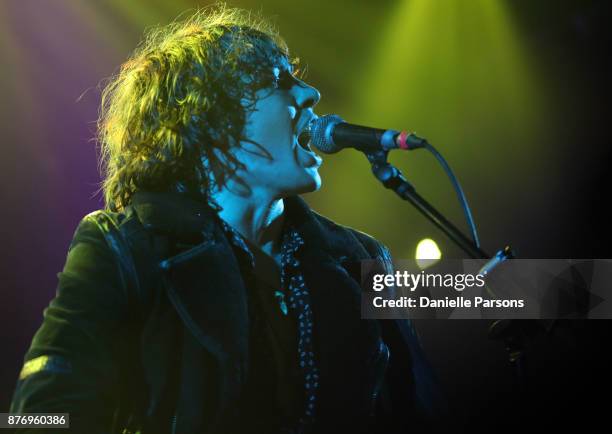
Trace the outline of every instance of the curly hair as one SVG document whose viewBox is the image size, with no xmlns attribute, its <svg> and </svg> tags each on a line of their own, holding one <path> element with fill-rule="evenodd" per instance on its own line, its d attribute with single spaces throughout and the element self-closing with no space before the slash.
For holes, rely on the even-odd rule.
<svg viewBox="0 0 612 434">
<path fill-rule="evenodd" d="M 129 204 L 134 193 L 140 190 L 158 191 L 177 190 L 194 192 L 210 202 L 210 192 L 222 185 L 240 165 L 229 150 L 240 143 L 248 108 L 254 104 L 256 90 L 273 85 L 272 67 L 283 57 L 289 59 L 288 46 L 269 22 L 244 10 L 217 5 L 210 8 L 198 10 L 186 19 L 149 30 L 144 39 L 103 90 L 97 137 L 101 152 L 102 188 L 107 209 L 119 211 Z"/>
</svg>

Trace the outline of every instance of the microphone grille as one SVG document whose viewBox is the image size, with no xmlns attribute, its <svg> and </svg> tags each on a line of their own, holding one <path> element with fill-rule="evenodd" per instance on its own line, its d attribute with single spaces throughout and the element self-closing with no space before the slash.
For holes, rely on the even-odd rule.
<svg viewBox="0 0 612 434">
<path fill-rule="evenodd" d="M 313 121 L 310 128 L 311 144 L 321 152 L 330 154 L 337 152 L 342 148 L 334 144 L 332 135 L 333 129 L 338 123 L 344 123 L 343 119 L 337 115 L 333 114 L 329 114 L 318 118 Z"/>
</svg>

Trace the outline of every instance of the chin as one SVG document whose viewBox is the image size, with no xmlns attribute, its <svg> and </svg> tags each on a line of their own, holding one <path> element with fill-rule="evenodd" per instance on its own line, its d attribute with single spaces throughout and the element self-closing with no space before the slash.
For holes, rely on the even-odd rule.
<svg viewBox="0 0 612 434">
<path fill-rule="evenodd" d="M 300 193 L 307 193 L 316 191 L 320 189 L 322 184 L 322 181 L 318 171 L 315 170 L 314 173 L 309 173 L 309 181 L 304 187 L 302 192 Z"/>
</svg>

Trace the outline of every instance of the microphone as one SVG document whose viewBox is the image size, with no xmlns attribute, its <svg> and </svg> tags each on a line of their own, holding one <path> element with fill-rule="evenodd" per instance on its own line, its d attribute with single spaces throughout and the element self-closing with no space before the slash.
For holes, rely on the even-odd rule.
<svg viewBox="0 0 612 434">
<path fill-rule="evenodd" d="M 395 149 L 411 150 L 427 146 L 427 141 L 413 133 L 388 129 L 371 128 L 347 123 L 337 115 L 329 114 L 312 120 L 308 128 L 300 134 L 298 139 L 300 143 L 307 143 L 309 139 L 314 147 L 324 153 L 330 154 L 335 153 L 345 148 L 353 148 L 366 153 L 378 151 L 387 151 Z"/>
</svg>

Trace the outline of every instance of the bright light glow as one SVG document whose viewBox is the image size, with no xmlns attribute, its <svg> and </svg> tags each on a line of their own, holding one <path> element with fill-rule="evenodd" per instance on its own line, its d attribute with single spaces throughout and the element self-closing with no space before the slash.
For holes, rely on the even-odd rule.
<svg viewBox="0 0 612 434">
<path fill-rule="evenodd" d="M 436 263 L 440 260 L 442 255 L 440 250 L 436 242 L 430 238 L 426 238 L 419 242 L 416 248 L 416 262 L 420 269 L 424 269 Z"/>
<path fill-rule="evenodd" d="M 524 160 L 520 151 L 531 152 L 534 135 L 539 129 L 546 112 L 543 106 L 542 89 L 530 57 L 504 0 L 445 1 L 405 0 L 397 2 L 383 31 L 372 36 L 377 39 L 378 51 L 366 56 L 370 59 L 361 71 L 360 86 L 354 92 L 359 97 L 353 117 L 354 122 L 362 121 L 374 125 L 392 125 L 386 128 L 413 129 L 440 149 L 463 180 L 478 176 L 482 179 L 493 179 L 498 171 L 513 164 L 523 172 L 531 161 Z M 448 185 L 446 179 L 432 180 L 431 168 L 415 160 L 413 165 L 406 164 L 411 181 L 419 186 L 422 179 L 440 189 Z M 483 163 L 473 170 L 476 157 Z M 547 151 L 538 147 L 538 153 Z M 495 144 L 487 147 L 492 140 Z"/>
</svg>

